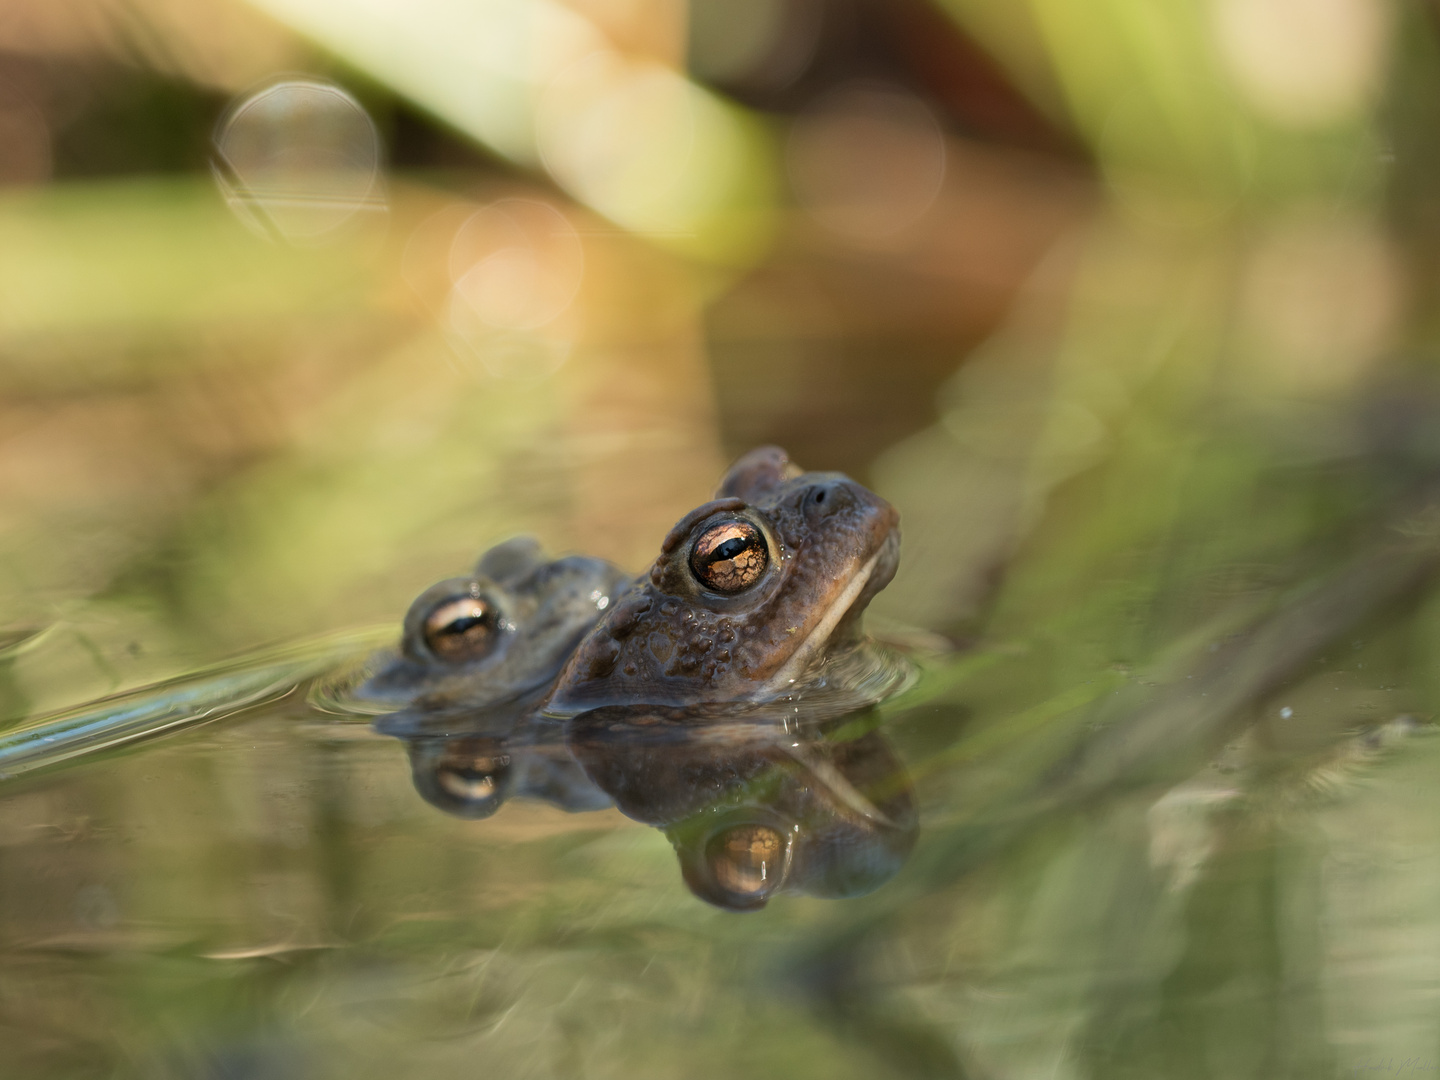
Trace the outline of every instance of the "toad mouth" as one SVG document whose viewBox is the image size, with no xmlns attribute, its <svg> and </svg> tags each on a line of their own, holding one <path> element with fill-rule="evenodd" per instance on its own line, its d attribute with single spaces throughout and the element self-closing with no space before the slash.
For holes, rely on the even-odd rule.
<svg viewBox="0 0 1440 1080">
<path fill-rule="evenodd" d="M 816 656 L 824 649 L 835 629 L 861 595 L 885 552 L 884 546 L 870 557 L 854 574 L 838 594 L 806 637 L 782 666 L 756 693 L 757 697 L 769 697 L 785 693 L 791 689 Z"/>
</svg>

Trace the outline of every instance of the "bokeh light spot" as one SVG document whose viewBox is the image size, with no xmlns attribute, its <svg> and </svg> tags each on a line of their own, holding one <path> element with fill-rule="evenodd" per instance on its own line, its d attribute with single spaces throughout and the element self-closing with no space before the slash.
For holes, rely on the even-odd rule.
<svg viewBox="0 0 1440 1080">
<path fill-rule="evenodd" d="M 760 128 L 745 114 L 661 64 L 603 49 L 570 66 L 547 85 L 537 112 L 537 140 L 546 169 L 567 192 L 618 225 L 704 259 L 747 261 L 767 242 L 771 225 L 769 144 Z"/>
<path fill-rule="evenodd" d="M 449 254 L 449 270 L 455 293 L 482 323 L 498 329 L 519 330 L 534 329 L 551 323 L 572 304 L 584 276 L 583 248 L 575 230 L 564 216 L 548 204 L 530 199 L 512 198 L 500 200 L 474 213 L 456 232 Z"/>
<path fill-rule="evenodd" d="M 1219 50 L 1240 90 L 1255 109 L 1271 121 L 1294 127 L 1320 127 L 1347 119 L 1366 107 L 1382 79 L 1390 18 L 1381 0 L 1214 0 L 1214 22 Z"/>
<path fill-rule="evenodd" d="M 552 81 L 540 110 L 539 142 L 546 166 L 561 183 L 614 220 L 633 227 L 664 231 L 678 227 L 666 210 L 682 188 L 695 142 L 695 120 L 690 87 L 672 72 L 658 64 L 628 61 L 616 53 L 605 51 L 592 54 Z"/>
<path fill-rule="evenodd" d="M 239 218 L 257 232 L 301 245 L 319 242 L 335 233 L 362 212 L 384 211 L 380 138 L 364 107 L 339 86 L 313 79 L 276 82 L 246 97 L 229 109 L 215 136 L 214 176 L 227 202 Z"/>
<path fill-rule="evenodd" d="M 1349 386 L 1392 341 L 1402 309 L 1403 278 L 1387 237 L 1368 220 L 1299 211 L 1270 230 L 1251 253 L 1242 280 L 1242 306 L 1246 324 L 1260 351 L 1262 371 L 1292 389 L 1329 390 Z"/>
<path fill-rule="evenodd" d="M 459 363 L 473 375 L 525 381 L 546 378 L 568 359 L 579 328 L 571 314 L 585 275 L 584 248 L 578 233 L 560 208 L 538 199 L 508 196 L 481 207 L 469 202 L 451 205 L 420 224 L 408 239 L 402 263 L 403 276 L 445 334 Z"/>
</svg>

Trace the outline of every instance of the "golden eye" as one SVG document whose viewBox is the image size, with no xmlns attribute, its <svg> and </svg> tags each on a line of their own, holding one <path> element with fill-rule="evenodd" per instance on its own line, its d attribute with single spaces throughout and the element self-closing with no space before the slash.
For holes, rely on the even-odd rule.
<svg viewBox="0 0 1440 1080">
<path fill-rule="evenodd" d="M 723 831 L 712 838 L 706 848 L 706 858 L 714 881 L 727 892 L 737 897 L 752 898 L 766 895 L 778 888 L 785 870 L 786 847 L 784 837 L 775 829 L 765 825 L 745 824 Z"/>
<path fill-rule="evenodd" d="M 466 596 L 446 601 L 437 606 L 427 617 L 424 623 L 424 641 L 433 655 L 443 660 L 457 662 L 477 659 L 487 654 L 493 647 L 497 639 L 495 615 L 489 604 L 482 598 Z"/>
<path fill-rule="evenodd" d="M 696 540 L 690 558 L 690 567 L 697 579 L 710 589 L 723 593 L 735 593 L 750 587 L 761 577 L 768 563 L 768 550 L 763 537 L 755 526 L 745 521 L 731 521 L 711 526 Z"/>
</svg>

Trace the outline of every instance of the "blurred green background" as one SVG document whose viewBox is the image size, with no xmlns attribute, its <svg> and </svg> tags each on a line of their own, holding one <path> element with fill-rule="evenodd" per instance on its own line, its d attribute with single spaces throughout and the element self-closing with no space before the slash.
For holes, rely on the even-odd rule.
<svg viewBox="0 0 1440 1080">
<path fill-rule="evenodd" d="M 871 607 L 876 630 L 926 650 L 920 685 L 886 707 L 890 735 L 916 779 L 924 832 L 910 866 L 874 897 L 845 903 L 783 898 L 756 916 L 714 913 L 685 892 L 664 838 L 609 811 L 581 816 L 518 801 L 484 823 L 448 820 L 414 797 L 399 745 L 313 712 L 298 698 L 160 743 L 0 787 L 0 1076 L 626 1076 L 1309 1077 L 1440 1068 L 1440 788 L 1436 784 L 1440 362 L 1440 7 L 1420 0 L 292 0 L 5 0 L 0 5 L 0 723 L 9 726 L 305 635 L 397 621 L 412 596 L 517 531 L 642 570 L 671 523 L 708 495 L 729 458 L 774 441 L 808 468 L 846 470 L 897 504 L 905 531 L 901 574 Z"/>
</svg>

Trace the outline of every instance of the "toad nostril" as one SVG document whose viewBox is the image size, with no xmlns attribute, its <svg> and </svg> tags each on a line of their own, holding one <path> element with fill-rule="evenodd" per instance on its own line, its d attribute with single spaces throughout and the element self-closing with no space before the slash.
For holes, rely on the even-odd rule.
<svg viewBox="0 0 1440 1080">
<path fill-rule="evenodd" d="M 837 512 L 845 506 L 844 489 L 832 483 L 824 483 L 813 486 L 807 496 L 807 509 L 814 514 L 827 515 Z"/>
</svg>

